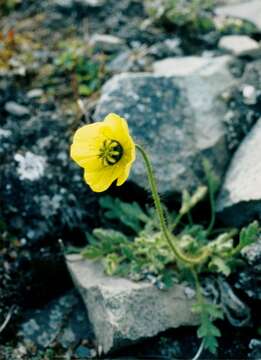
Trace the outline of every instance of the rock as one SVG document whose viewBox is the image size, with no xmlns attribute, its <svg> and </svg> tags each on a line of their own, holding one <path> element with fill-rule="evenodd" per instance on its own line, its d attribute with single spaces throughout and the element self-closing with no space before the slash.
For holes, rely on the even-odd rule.
<svg viewBox="0 0 261 360">
<path fill-rule="evenodd" d="M 250 22 L 254 24 L 257 28 L 257 29 L 261 30 L 261 19 L 260 15 L 261 11 L 261 4 L 260 0 L 241 0 L 239 2 L 222 6 L 216 8 L 215 12 L 219 15 L 228 16 L 238 18 L 249 21 Z"/>
<path fill-rule="evenodd" d="M 97 355 L 96 351 L 93 349 L 89 349 L 88 347 L 81 345 L 77 347 L 74 353 L 74 356 L 78 359 L 84 359 L 82 360 L 90 359 L 94 359 Z"/>
<path fill-rule="evenodd" d="M 259 239 L 256 243 L 255 243 L 248 246 L 242 250 L 242 255 L 246 258 L 247 262 L 251 265 L 255 265 L 260 263 L 261 259 L 261 235 Z"/>
<path fill-rule="evenodd" d="M 245 293 L 250 299 L 255 300 L 261 300 L 261 288 L 260 284 L 261 280 L 261 268 L 260 264 L 256 264 L 256 265 L 252 267 L 250 266 L 246 269 L 244 271 L 240 271 L 237 278 L 235 282 L 235 287 L 240 290 L 241 293 Z"/>
<path fill-rule="evenodd" d="M 11 136 L 11 131 L 9 130 L 1 129 L 0 127 L 0 139 L 3 138 L 7 138 Z"/>
<path fill-rule="evenodd" d="M 27 92 L 28 99 L 29 98 L 33 99 L 34 98 L 38 98 L 42 96 L 43 94 L 43 90 L 41 89 L 33 89 Z"/>
<path fill-rule="evenodd" d="M 249 348 L 251 351 L 248 358 L 254 360 L 260 360 L 261 356 L 261 340 L 259 339 L 252 339 L 249 344 Z"/>
<path fill-rule="evenodd" d="M 151 337 L 169 328 L 174 328 L 185 325 L 196 325 L 198 321 L 197 317 L 191 311 L 191 306 L 195 300 L 188 298 L 185 294 L 183 285 L 176 285 L 170 290 L 159 290 L 150 283 L 142 282 L 136 283 L 129 280 L 117 277 L 109 277 L 103 274 L 103 268 L 101 263 L 89 261 L 82 259 L 80 255 L 67 255 L 67 265 L 77 288 L 78 288 L 88 311 L 89 317 L 93 327 L 98 347 L 105 353 L 122 346 L 142 339 Z"/>
<path fill-rule="evenodd" d="M 135 141 L 145 146 L 149 152 L 158 182 L 160 192 L 168 194 L 187 188 L 195 188 L 202 181 L 202 157 L 208 158 L 218 176 L 222 176 L 228 160 L 228 153 L 225 141 L 223 120 L 226 109 L 225 105 L 219 98 L 220 93 L 236 82 L 229 70 L 231 59 L 228 55 L 216 58 L 177 58 L 169 59 L 167 68 L 159 63 L 154 65 L 155 74 L 145 73 L 127 73 L 115 76 L 104 85 L 101 98 L 97 106 L 94 118 L 101 121 L 108 112 L 115 112 L 123 116 L 127 119 Z M 138 156 L 131 173 L 130 179 L 138 185 L 146 188 L 148 183 L 145 168 L 140 156 Z"/>
<path fill-rule="evenodd" d="M 187 56 L 189 57 L 172 58 L 168 58 L 154 63 L 153 66 L 154 73 L 158 75 L 167 76 L 186 76 L 195 74 L 198 71 L 203 69 L 211 63 L 213 63 L 211 59 L 206 57 L 206 58 L 195 56 Z M 223 58 L 226 63 L 227 58 Z"/>
<path fill-rule="evenodd" d="M 235 285 L 239 289 L 243 292 L 249 297 L 253 299 L 261 300 L 261 267 L 260 263 L 261 257 L 261 234 L 259 240 L 255 243 L 252 244 L 244 249 L 243 248 L 242 254 L 243 258 L 247 261 L 248 266 L 239 272 Z"/>
<path fill-rule="evenodd" d="M 62 8 L 68 9 L 72 8 L 74 4 L 74 0 L 54 0 L 55 5 L 56 5 Z"/>
<path fill-rule="evenodd" d="M 28 245 L 35 243 L 44 239 L 50 239 L 50 234 L 55 241 L 50 242 L 57 245 L 57 239 L 67 232 L 69 226 L 72 230 L 83 226 L 87 228 L 95 206 L 95 197 L 84 182 L 78 168 L 69 158 L 69 147 L 72 131 L 70 127 L 71 116 L 60 112 L 51 104 L 40 104 L 36 100 L 27 98 L 24 93 L 20 96 L 27 101 L 26 108 L 27 116 L 19 117 L 18 123 L 17 116 L 6 112 L 0 101 L 0 196 L 5 205 L 1 213 L 1 218 L 8 224 L 10 231 L 15 231 L 18 236 L 26 239 Z M 19 97 L 12 89 L 10 96 L 15 97 L 20 101 Z"/>
<path fill-rule="evenodd" d="M 125 41 L 122 39 L 118 37 L 112 35 L 102 34 L 95 34 L 91 37 L 90 41 L 90 45 L 96 50 L 111 53 L 119 51 L 126 46 Z"/>
<path fill-rule="evenodd" d="M 240 226 L 249 222 L 255 219 L 261 219 L 261 165 L 259 157 L 261 149 L 261 119 L 259 119 L 257 123 L 241 144 L 234 156 L 231 162 L 225 177 L 224 183 L 218 198 L 217 206 L 217 210 L 225 223 L 228 223 L 233 226 Z"/>
<path fill-rule="evenodd" d="M 246 84 L 254 86 L 259 92 L 260 93 L 261 72 L 261 59 L 257 59 L 259 60 L 256 60 L 247 64 L 243 75 L 242 82 Z"/>
<path fill-rule="evenodd" d="M 144 49 L 137 48 L 139 49 L 126 50 L 120 53 L 113 59 L 108 63 L 107 67 L 110 72 L 115 73 L 120 73 L 125 72 L 134 71 L 138 72 L 147 70 L 150 66 L 153 60 L 146 56 L 146 51 L 144 51 Z"/>
<path fill-rule="evenodd" d="M 244 56 L 246 55 L 254 57 L 258 57 L 261 53 L 261 47 L 259 43 L 253 39 L 247 36 L 241 35 L 228 35 L 222 37 L 219 42 L 218 47 L 223 50 L 227 51 L 232 54 L 236 56 Z"/>
<path fill-rule="evenodd" d="M 157 60 L 162 59 L 168 57 L 179 56 L 183 56 L 182 51 L 180 47 L 180 40 L 177 38 L 170 38 L 163 41 L 157 42 L 158 43 L 152 45 L 148 50 L 148 54 L 152 56 Z"/>
<path fill-rule="evenodd" d="M 135 59 L 134 61 L 133 52 L 130 50 L 126 50 L 117 55 L 114 59 L 109 62 L 107 68 L 108 66 L 109 71 L 113 72 L 114 73 L 126 72 L 131 70 L 134 64 Z"/>
<path fill-rule="evenodd" d="M 257 101 L 257 92 L 254 86 L 250 85 L 244 85 L 242 89 L 243 99 L 244 97 L 244 103 L 247 105 L 255 105 Z"/>
<path fill-rule="evenodd" d="M 261 92 L 260 88 L 261 78 L 261 60 L 255 60 L 247 64 L 241 77 L 238 84 L 231 89 L 226 93 L 228 108 L 228 110 L 224 118 L 224 122 L 226 127 L 226 131 L 227 143 L 230 150 L 234 152 L 238 147 L 244 138 L 250 131 L 253 126 L 261 116 Z"/>
<path fill-rule="evenodd" d="M 81 300 L 74 291 L 70 291 L 65 295 L 51 302 L 44 308 L 37 310 L 30 310 L 26 315 L 26 320 L 22 323 L 18 332 L 18 336 L 23 343 L 35 345 L 38 348 L 46 348 L 58 342 L 62 347 L 66 349 L 74 346 L 83 340 L 92 338 L 92 333 L 86 312 L 83 304 Z"/>
<path fill-rule="evenodd" d="M 28 108 L 13 101 L 10 101 L 5 104 L 5 109 L 8 113 L 18 117 L 22 117 L 26 115 L 29 115 L 29 111 Z"/>
<path fill-rule="evenodd" d="M 105 0 L 55 0 L 55 4 L 60 7 L 62 8 L 69 9 L 75 6 L 75 5 L 79 5 L 85 7 L 99 7 L 105 4 Z"/>
<path fill-rule="evenodd" d="M 77 3 L 83 6 L 96 7 L 97 7 L 101 6 L 105 4 L 106 0 L 74 0 L 75 2 L 76 3 Z"/>
</svg>

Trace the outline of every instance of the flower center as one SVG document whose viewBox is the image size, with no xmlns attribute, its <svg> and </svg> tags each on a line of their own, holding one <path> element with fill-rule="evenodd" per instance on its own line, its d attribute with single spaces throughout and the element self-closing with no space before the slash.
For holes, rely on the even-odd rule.
<svg viewBox="0 0 261 360">
<path fill-rule="evenodd" d="M 116 140 L 112 140 L 106 139 L 108 140 L 104 140 L 103 144 L 100 150 L 98 157 L 103 161 L 104 165 L 115 165 L 122 157 L 123 153 L 123 149 L 120 143 Z"/>
</svg>

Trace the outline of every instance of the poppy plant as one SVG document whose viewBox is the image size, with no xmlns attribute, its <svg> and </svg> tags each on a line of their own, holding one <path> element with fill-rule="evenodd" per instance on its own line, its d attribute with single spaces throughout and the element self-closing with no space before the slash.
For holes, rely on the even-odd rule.
<svg viewBox="0 0 261 360">
<path fill-rule="evenodd" d="M 113 113 L 109 113 L 103 121 L 86 125 L 78 129 L 75 133 L 71 147 L 71 158 L 80 166 L 84 169 L 84 179 L 94 192 L 102 192 L 108 189 L 112 183 L 116 180 L 116 185 L 120 186 L 127 180 L 132 164 L 135 159 L 135 145 L 132 138 L 129 133 L 128 125 L 125 119 Z"/>
</svg>

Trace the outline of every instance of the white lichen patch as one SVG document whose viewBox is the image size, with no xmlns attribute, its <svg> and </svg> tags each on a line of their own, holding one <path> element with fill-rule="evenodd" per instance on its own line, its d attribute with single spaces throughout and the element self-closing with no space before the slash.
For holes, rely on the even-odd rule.
<svg viewBox="0 0 261 360">
<path fill-rule="evenodd" d="M 18 163 L 18 167 L 17 170 L 20 180 L 27 180 L 34 181 L 40 179 L 44 174 L 44 173 L 46 166 L 46 160 L 47 159 L 42 156 L 36 155 L 29 151 L 23 155 L 16 153 L 14 157 L 15 161 L 19 162 Z"/>
<path fill-rule="evenodd" d="M 11 136 L 11 131 L 9 130 L 7 130 L 0 128 L 0 139 L 3 138 L 7 138 Z"/>
</svg>

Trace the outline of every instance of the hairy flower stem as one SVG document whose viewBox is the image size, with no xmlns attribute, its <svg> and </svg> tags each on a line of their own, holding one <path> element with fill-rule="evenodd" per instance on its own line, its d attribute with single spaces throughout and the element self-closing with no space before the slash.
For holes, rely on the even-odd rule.
<svg viewBox="0 0 261 360">
<path fill-rule="evenodd" d="M 175 257 L 182 262 L 191 265 L 197 265 L 202 263 L 208 257 L 209 253 L 208 249 L 204 249 L 203 253 L 198 256 L 193 256 L 193 257 L 183 254 L 177 247 L 175 243 L 175 238 L 169 231 L 166 224 L 163 210 L 157 188 L 157 186 L 152 166 L 149 158 L 145 150 L 140 145 L 136 144 L 136 147 L 140 152 L 143 158 L 146 168 L 153 199 L 162 232 L 165 238 Z"/>
<path fill-rule="evenodd" d="M 196 293 L 198 304 L 204 305 L 204 298 L 202 294 L 199 278 L 198 274 L 195 268 L 196 267 L 191 267 L 191 271 L 193 275 L 196 289 Z M 192 359 L 193 360 L 198 360 L 201 354 L 204 349 L 205 345 L 205 339 L 203 339 L 198 350 L 196 354 Z"/>
</svg>

